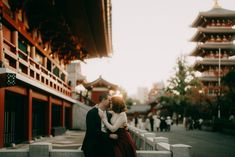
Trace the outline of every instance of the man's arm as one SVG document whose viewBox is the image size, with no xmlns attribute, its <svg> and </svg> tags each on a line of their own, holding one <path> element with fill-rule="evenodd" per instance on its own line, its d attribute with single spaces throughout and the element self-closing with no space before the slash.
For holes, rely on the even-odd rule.
<svg viewBox="0 0 235 157">
<path fill-rule="evenodd" d="M 94 135 L 94 137 L 99 138 L 109 139 L 110 138 L 109 134 L 101 131 L 101 122 L 100 118 L 98 114 L 98 111 L 97 113 L 93 111 L 94 112 L 88 113 L 86 122 L 87 126 L 87 130 L 91 132 L 92 135 Z M 113 136 L 112 134 L 111 136 Z"/>
</svg>

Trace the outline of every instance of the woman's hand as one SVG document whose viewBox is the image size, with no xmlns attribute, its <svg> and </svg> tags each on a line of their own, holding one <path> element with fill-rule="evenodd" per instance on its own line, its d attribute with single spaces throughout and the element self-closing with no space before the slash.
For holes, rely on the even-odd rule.
<svg viewBox="0 0 235 157">
<path fill-rule="evenodd" d="M 98 113 L 101 119 L 103 120 L 104 118 L 104 112 L 100 111 Z"/>
</svg>

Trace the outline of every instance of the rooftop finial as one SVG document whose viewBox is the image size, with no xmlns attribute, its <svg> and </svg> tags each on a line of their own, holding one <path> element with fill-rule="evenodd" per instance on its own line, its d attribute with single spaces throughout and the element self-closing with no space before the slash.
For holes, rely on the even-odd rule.
<svg viewBox="0 0 235 157">
<path fill-rule="evenodd" d="M 214 7 L 212 8 L 221 8 L 221 6 L 219 4 L 218 0 L 214 0 Z"/>
</svg>

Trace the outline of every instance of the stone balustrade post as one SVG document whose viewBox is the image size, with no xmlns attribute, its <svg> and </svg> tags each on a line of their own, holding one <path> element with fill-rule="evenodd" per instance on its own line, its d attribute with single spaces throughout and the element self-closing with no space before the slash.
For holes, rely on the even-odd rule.
<svg viewBox="0 0 235 157">
<path fill-rule="evenodd" d="M 137 133 L 137 139 L 136 144 L 138 149 L 143 149 L 141 148 L 142 146 L 142 134 L 148 132 L 145 130 L 138 130 Z"/>
<path fill-rule="evenodd" d="M 146 149 L 146 144 L 148 136 L 149 137 L 154 137 L 157 135 L 154 133 L 146 132 L 148 133 L 143 133 L 141 137 L 142 137 L 143 142 L 142 143 L 142 148 L 145 149 Z"/>
<path fill-rule="evenodd" d="M 157 143 L 169 143 L 169 139 L 165 137 L 155 137 L 153 138 L 154 148 L 152 149 L 157 150 Z"/>
<path fill-rule="evenodd" d="M 173 155 L 173 157 L 192 157 L 192 146 L 183 144 L 173 144 L 175 145 L 171 145 L 170 148 L 171 151 Z"/>
<path fill-rule="evenodd" d="M 29 145 L 29 157 L 49 157 L 51 149 L 52 149 L 52 144 L 50 143 L 42 142 L 40 143 L 34 143 Z"/>
</svg>

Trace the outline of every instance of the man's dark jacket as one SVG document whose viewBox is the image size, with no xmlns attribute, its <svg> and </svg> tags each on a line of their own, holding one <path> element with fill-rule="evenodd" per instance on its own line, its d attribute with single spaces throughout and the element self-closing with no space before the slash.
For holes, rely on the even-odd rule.
<svg viewBox="0 0 235 157">
<path fill-rule="evenodd" d="M 82 149 L 84 153 L 85 157 L 114 157 L 113 147 L 112 145 L 112 141 L 109 137 L 109 134 L 101 131 L 101 120 L 98 113 L 98 108 L 95 107 L 88 111 L 86 118 L 86 134 L 83 142 Z"/>
</svg>

